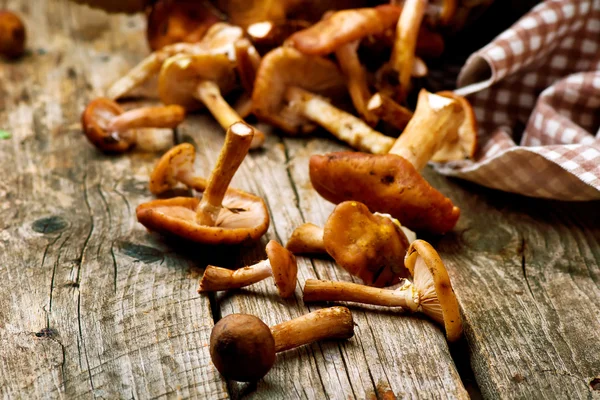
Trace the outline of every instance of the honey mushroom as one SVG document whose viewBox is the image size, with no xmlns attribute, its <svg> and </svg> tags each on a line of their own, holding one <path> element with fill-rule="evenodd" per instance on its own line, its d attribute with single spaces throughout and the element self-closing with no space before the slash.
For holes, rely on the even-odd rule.
<svg viewBox="0 0 600 400">
<path fill-rule="evenodd" d="M 144 107 L 125 111 L 115 102 L 106 98 L 98 98 L 90 102 L 82 114 L 81 120 L 83 131 L 90 142 L 99 149 L 106 152 L 122 153 L 129 150 L 135 146 L 143 150 L 152 151 L 157 151 L 171 146 L 173 141 L 171 132 L 166 139 L 164 134 L 155 130 L 138 130 L 142 128 L 174 128 L 185 119 L 185 110 L 179 106 Z"/>
<path fill-rule="evenodd" d="M 199 282 L 199 293 L 241 288 L 248 286 L 268 278 L 273 277 L 276 286 L 281 297 L 286 298 L 292 296 L 296 287 L 297 269 L 297 263 L 293 254 L 272 239 L 266 246 L 267 259 L 253 265 L 244 267 L 236 270 L 232 270 L 211 265 L 207 266 L 202 277 Z"/>
<path fill-rule="evenodd" d="M 376 93 L 371 97 L 367 103 L 367 110 L 382 120 L 390 124 L 397 129 L 403 130 L 413 116 L 413 112 L 397 103 L 393 99 L 387 95 L 382 93 Z"/>
<path fill-rule="evenodd" d="M 262 21 L 251 24 L 247 27 L 246 32 L 248 36 L 260 54 L 264 54 L 282 45 L 287 38 L 296 32 L 311 26 L 310 22 L 304 20 L 292 19 L 286 19 L 285 21 L 277 23 L 270 21 Z"/>
<path fill-rule="evenodd" d="M 416 240 L 410 245 L 405 260 L 405 264 L 413 276 L 413 282 L 408 281 L 397 290 L 375 288 L 348 282 L 338 282 L 309 279 L 305 282 L 303 302 L 344 301 L 383 306 L 398 307 L 410 312 L 421 312 L 445 328 L 447 340 L 451 342 L 458 340 L 462 333 L 462 326 L 458 304 L 445 266 L 436 250 L 428 243 L 422 240 Z"/>
<path fill-rule="evenodd" d="M 309 164 L 309 175 L 314 188 L 325 199 L 337 204 L 347 200 L 354 200 L 364 203 L 370 210 L 387 213 L 399 220 L 401 224 L 414 231 L 424 231 L 436 234 L 442 234 L 453 228 L 459 218 L 460 210 L 452 204 L 452 201 L 436 190 L 418 173 L 441 147 L 449 134 L 457 131 L 464 119 L 464 112 L 461 105 L 458 101 L 421 90 L 413 118 L 387 154 L 382 155 L 348 152 L 342 152 L 311 156 Z"/>
<path fill-rule="evenodd" d="M 318 310 L 279 324 L 269 327 L 256 316 L 245 314 L 232 314 L 225 317 L 215 324 L 210 337 L 210 351 L 211 359 L 216 368 L 225 378 L 243 382 L 254 382 L 264 377 L 273 366 L 276 358 L 276 353 L 289 350 L 321 340 L 334 339 L 350 339 L 354 334 L 354 323 L 350 310 L 345 307 L 331 307 Z"/>
<path fill-rule="evenodd" d="M 269 227 L 269 215 L 262 199 L 238 190 L 228 189 L 229 183 L 248 151 L 254 134 L 254 129 L 241 121 L 232 125 L 227 131 L 225 142 L 216 165 L 208 180 L 201 200 L 195 198 L 179 197 L 155 200 L 139 205 L 136 210 L 137 220 L 150 230 L 178 236 L 189 240 L 207 244 L 238 244 L 259 239 Z"/>
<path fill-rule="evenodd" d="M 339 139 L 359 149 L 376 153 L 383 153 L 388 151 L 394 143 L 394 139 L 377 132 L 360 119 L 333 106 L 326 100 L 317 94 L 321 93 L 332 98 L 340 98 L 340 91 L 345 92 L 345 82 L 336 65 L 324 58 L 303 54 L 291 47 L 282 47 L 272 51 L 264 57 L 258 72 L 252 99 L 255 114 L 258 118 L 266 121 L 292 134 L 311 132 L 314 128 L 313 122 L 323 127 Z"/>
<path fill-rule="evenodd" d="M 7 10 L 0 10 L 0 56 L 10 59 L 18 58 L 24 54 L 26 39 L 26 30 L 22 20 L 15 14 Z"/>
<path fill-rule="evenodd" d="M 304 223 L 295 229 L 286 244 L 286 248 L 294 254 L 320 254 L 327 253 L 323 240 L 324 229 L 312 223 Z"/>
</svg>

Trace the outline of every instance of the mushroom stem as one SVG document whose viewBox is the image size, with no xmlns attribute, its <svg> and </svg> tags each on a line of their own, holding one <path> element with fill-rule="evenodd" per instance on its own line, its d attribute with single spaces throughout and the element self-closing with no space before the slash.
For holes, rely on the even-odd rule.
<svg viewBox="0 0 600 400">
<path fill-rule="evenodd" d="M 388 153 L 401 156 L 412 164 L 416 170 L 421 170 L 442 146 L 448 134 L 456 131 L 462 122 L 463 118 L 456 115 L 462 116 L 462 108 L 457 101 L 421 90 L 419 94 L 417 106 L 414 114 L 403 132 L 390 149 Z"/>
<path fill-rule="evenodd" d="M 406 0 L 397 23 L 396 38 L 393 49 L 391 59 L 391 65 L 399 73 L 400 95 L 398 100 L 404 100 L 410 88 L 410 81 L 413 68 L 417 39 L 420 27 L 428 4 L 428 0 Z"/>
<path fill-rule="evenodd" d="M 412 283 L 408 281 L 400 288 L 396 290 L 392 290 L 372 287 L 348 282 L 339 282 L 309 279 L 305 283 L 303 299 L 306 302 L 339 301 L 347 301 L 375 305 L 393 307 L 400 307 L 415 312 L 419 310 L 419 294 Z"/>
<path fill-rule="evenodd" d="M 286 245 L 286 248 L 295 254 L 314 254 L 327 253 L 323 240 L 323 235 L 324 231 L 323 228 L 311 223 L 305 223 L 295 229 L 292 234 Z"/>
<path fill-rule="evenodd" d="M 414 114 L 408 109 L 395 102 L 391 97 L 381 93 L 377 93 L 371 97 L 367 104 L 367 109 L 373 114 L 398 129 L 404 129 Z"/>
<path fill-rule="evenodd" d="M 134 88 L 142 84 L 152 76 L 158 74 L 159 71 L 164 61 L 170 54 L 165 51 L 159 51 L 151 54 L 143 60 L 125 75 L 110 86 L 106 93 L 107 97 L 111 99 L 117 99 L 127 94 Z"/>
<path fill-rule="evenodd" d="M 379 118 L 367 109 L 366 102 L 370 95 L 365 71 L 361 64 L 357 54 L 357 49 L 360 42 L 359 40 L 342 45 L 336 50 L 335 54 L 341 69 L 346 79 L 349 92 L 353 103 L 358 113 L 364 120 L 368 124 L 372 126 L 376 125 Z"/>
<path fill-rule="evenodd" d="M 291 349 L 317 341 L 327 339 L 348 339 L 354 335 L 354 324 L 351 313 L 346 307 L 331 307 L 315 311 L 289 321 L 275 325 L 270 328 L 275 342 L 275 351 L 279 352 Z"/>
<path fill-rule="evenodd" d="M 207 181 L 204 177 L 198 176 L 194 170 L 178 170 L 174 176 L 175 180 L 182 183 L 186 186 L 200 192 L 206 191 Z"/>
<path fill-rule="evenodd" d="M 225 142 L 218 159 L 215 167 L 211 173 L 206 189 L 200 202 L 198 205 L 196 218 L 198 223 L 202 225 L 214 226 L 218 215 L 222 207 L 222 201 L 232 178 L 249 150 L 254 134 L 254 129 L 248 125 L 242 122 L 236 122 L 227 129 Z"/>
<path fill-rule="evenodd" d="M 382 154 L 387 152 L 393 145 L 394 139 L 374 130 L 362 120 L 333 106 L 328 102 L 319 96 L 304 90 L 297 87 L 291 87 L 287 89 L 286 97 L 290 104 L 299 114 L 323 127 L 339 139 L 348 143 L 356 149 L 376 154 Z"/>
<path fill-rule="evenodd" d="M 205 292 L 218 291 L 230 289 L 235 289 L 251 285 L 272 276 L 272 270 L 270 262 L 266 259 L 256 264 L 235 270 L 228 269 L 209 265 L 206 269 L 200 282 L 198 292 L 200 293 Z"/>
<path fill-rule="evenodd" d="M 131 129 L 144 128 L 174 128 L 184 120 L 185 116 L 185 111 L 183 107 L 176 105 L 152 107 L 144 107 L 127 111 L 113 118 L 109 123 L 107 129 L 112 131 L 123 132 Z"/>
<path fill-rule="evenodd" d="M 208 80 L 203 80 L 198 85 L 194 94 L 196 98 L 202 102 L 209 110 L 218 122 L 224 129 L 228 129 L 233 124 L 237 122 L 243 122 L 243 119 L 239 115 L 225 100 L 222 96 L 219 86 L 216 82 Z M 254 129 L 255 133 L 251 148 L 258 148 L 264 143 L 265 135 L 261 132 Z"/>
</svg>

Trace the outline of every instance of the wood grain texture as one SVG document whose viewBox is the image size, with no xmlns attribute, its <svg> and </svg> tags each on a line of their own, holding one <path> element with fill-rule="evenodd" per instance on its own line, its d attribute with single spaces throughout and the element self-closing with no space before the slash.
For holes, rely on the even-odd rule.
<svg viewBox="0 0 600 400">
<path fill-rule="evenodd" d="M 84 105 L 120 72 L 117 63 L 129 64 L 146 52 L 141 43 L 142 18 L 107 17 L 104 13 L 62 1 L 10 2 L 3 5 L 22 13 L 29 30 L 29 55 L 19 62 L 3 63 L 0 69 L 0 126 L 13 134 L 12 139 L 0 141 L 0 164 L 3 170 L 0 185 L 0 346 L 0 395 L 9 398 L 136 398 L 171 397 L 227 398 L 226 385 L 210 362 L 208 340 L 213 323 L 208 300 L 195 295 L 197 273 L 193 259 L 179 255 L 161 242 L 155 242 L 135 220 L 135 205 L 150 198 L 147 189 L 148 175 L 157 155 L 106 156 L 97 152 L 82 135 L 78 121 Z"/>
</svg>

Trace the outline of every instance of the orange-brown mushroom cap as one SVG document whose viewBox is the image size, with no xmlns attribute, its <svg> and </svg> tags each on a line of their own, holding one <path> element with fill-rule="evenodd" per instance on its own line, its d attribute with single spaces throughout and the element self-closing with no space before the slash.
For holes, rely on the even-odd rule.
<svg viewBox="0 0 600 400">
<path fill-rule="evenodd" d="M 223 206 L 217 218 L 215 226 L 202 225 L 196 222 L 196 209 L 200 201 L 198 198 L 177 197 L 169 199 L 155 200 L 139 205 L 136 210 L 138 221 L 150 230 L 173 235 L 193 241 L 206 244 L 225 244 L 229 245 L 245 243 L 259 239 L 267 230 L 270 222 L 269 215 L 264 201 L 258 197 L 235 189 L 229 189 L 222 202 Z"/>
<path fill-rule="evenodd" d="M 337 205 L 325 224 L 323 238 L 326 250 L 334 258 L 336 262 L 351 274 L 360 278 L 368 285 L 380 287 L 387 286 L 397 283 L 400 278 L 409 277 L 409 272 L 404 266 L 404 259 L 409 242 L 402 230 L 390 218 L 376 214 L 372 214 L 364 204 L 354 201 L 346 201 Z"/>
<path fill-rule="evenodd" d="M 98 148 L 103 151 L 120 153 L 128 150 L 135 145 L 135 136 L 121 133 L 114 131 L 109 131 L 108 127 L 111 120 L 125 111 L 115 102 L 106 98 L 97 98 L 90 102 L 82 114 L 81 120 L 83 131 L 88 139 Z"/>
<path fill-rule="evenodd" d="M 355 200 L 363 203 L 371 210 L 390 214 L 404 226 L 412 230 L 441 234 L 451 230 L 455 225 L 460 215 L 460 210 L 451 203 L 453 202 L 431 186 L 407 160 L 394 154 L 376 155 L 354 152 L 335 152 L 324 155 L 314 155 L 310 158 L 309 167 L 310 178 L 313 186 L 322 197 L 336 204 L 348 200 Z"/>
<path fill-rule="evenodd" d="M 271 267 L 274 280 L 280 294 L 282 298 L 290 297 L 295 292 L 297 273 L 297 264 L 295 256 L 288 250 L 272 239 L 266 246 L 266 251 Z"/>
<path fill-rule="evenodd" d="M 19 57 L 25 52 L 26 30 L 23 21 L 15 14 L 9 11 L 4 11 L 0 10 L 0 55 L 9 58 L 14 58 Z"/>
<path fill-rule="evenodd" d="M 208 29 L 220 19 L 212 7 L 207 6 L 206 2 L 191 0 L 158 0 L 152 6 L 147 18 L 147 39 L 151 49 L 155 51 L 167 45 L 182 42 L 197 42 L 201 40 Z"/>
<path fill-rule="evenodd" d="M 156 165 L 150 177 L 149 187 L 152 194 L 159 194 L 171 189 L 178 183 L 175 177 L 179 171 L 193 169 L 195 158 L 195 151 L 194 146 L 188 143 L 182 143 L 172 148 L 166 153 L 161 158 Z"/>
<path fill-rule="evenodd" d="M 333 13 L 327 18 L 308 28 L 295 33 L 286 42 L 306 54 L 317 55 L 325 55 L 334 51 L 341 45 L 355 41 L 369 35 L 380 33 L 394 25 L 400 16 L 401 8 L 393 5 L 383 5 L 372 8 L 367 8 L 344 10 Z"/>
<path fill-rule="evenodd" d="M 259 118 L 272 124 L 290 133 L 304 132 L 314 129 L 314 125 L 286 106 L 285 95 L 288 87 L 295 86 L 331 98 L 336 98 L 346 93 L 346 85 L 344 77 L 334 63 L 321 57 L 302 54 L 298 50 L 288 47 L 280 47 L 268 53 L 263 59 L 257 74 L 252 97 L 254 114 Z"/>
<path fill-rule="evenodd" d="M 470 103 L 465 97 L 457 95 L 450 91 L 437 92 L 438 95 L 454 99 L 460 103 L 464 116 L 463 121 L 457 130 L 457 134 L 452 137 L 447 137 L 442 146 L 430 160 L 436 162 L 444 162 L 457 160 L 472 159 L 475 155 L 477 148 L 477 137 L 478 127 L 474 111 Z"/>
<path fill-rule="evenodd" d="M 458 302 L 454 292 L 446 269 L 443 262 L 435 249 L 428 243 L 422 240 L 416 240 L 410 246 L 406 255 L 405 262 L 406 266 L 414 277 L 415 287 L 419 290 L 418 280 L 430 281 L 432 279 L 436 300 L 430 299 L 422 299 L 420 305 L 425 313 L 427 314 L 445 327 L 447 337 L 450 342 L 455 341 L 460 338 L 462 331 L 462 326 Z M 417 275 L 428 272 L 418 270 L 423 264 L 431 275 L 431 278 L 427 275 L 420 277 Z M 417 262 L 420 257 L 424 263 Z M 427 302 L 436 304 L 427 304 Z"/>
</svg>

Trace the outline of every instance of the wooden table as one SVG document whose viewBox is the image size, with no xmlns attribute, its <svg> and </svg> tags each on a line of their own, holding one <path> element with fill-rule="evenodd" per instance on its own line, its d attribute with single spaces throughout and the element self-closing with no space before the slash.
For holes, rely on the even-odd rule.
<svg viewBox="0 0 600 400">
<path fill-rule="evenodd" d="M 208 339 L 215 320 L 239 311 L 258 315 L 268 324 L 274 324 L 318 308 L 302 304 L 301 287 L 307 278 L 349 280 L 353 278 L 329 261 L 299 258 L 299 285 L 292 301 L 282 301 L 268 281 L 243 290 L 206 296 L 196 294 L 197 281 L 207 263 L 233 267 L 263 259 L 265 242 L 273 238 L 285 243 L 295 227 L 305 221 L 323 225 L 333 206 L 321 199 L 311 187 L 307 174 L 308 156 L 344 147 L 326 138 L 293 139 L 270 134 L 265 150 L 250 154 L 232 184 L 265 198 L 273 220 L 267 235 L 253 247 L 226 250 L 180 244 L 146 232 L 135 220 L 135 206 L 152 198 L 148 190 L 148 175 L 159 155 L 136 153 L 120 156 L 101 155 L 84 139 L 78 120 L 85 105 L 146 54 L 142 17 L 110 16 L 60 0 L 0 0 L 0 5 L 22 13 L 29 30 L 29 54 L 19 62 L 0 62 L 0 127 L 13 133 L 11 138 L 0 142 L 0 392 L 4 398 L 235 398 L 284 399 L 307 398 L 467 398 L 469 394 L 486 398 L 600 398 L 600 203 L 570 204 L 530 199 L 486 189 L 426 172 L 426 177 L 464 210 L 456 229 L 434 243 L 446 262 L 461 306 L 465 329 L 464 341 L 449 347 L 441 330 L 427 319 L 379 309 L 351 306 L 357 326 L 353 340 L 322 342 L 280 354 L 273 370 L 255 386 L 224 381 L 209 360 Z M 221 145 L 224 133 L 208 115 L 193 115 L 177 131 L 175 140 L 195 142 L 199 153 L 198 167 L 208 174 Z"/>
</svg>

